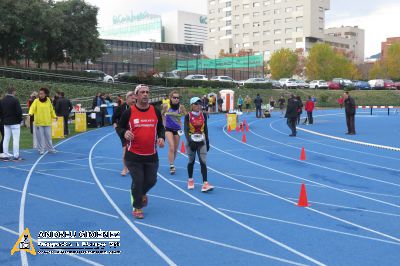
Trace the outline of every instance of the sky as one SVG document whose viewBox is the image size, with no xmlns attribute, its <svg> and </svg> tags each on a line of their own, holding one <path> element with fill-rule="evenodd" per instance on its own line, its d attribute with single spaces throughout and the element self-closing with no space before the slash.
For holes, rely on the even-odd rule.
<svg viewBox="0 0 400 266">
<path fill-rule="evenodd" d="M 387 37 L 396 37 L 400 36 L 400 18 L 400 0 L 330 0 L 331 8 L 326 13 L 326 27 L 357 26 L 365 30 L 365 56 L 368 57 L 380 52 L 381 42 L 386 40 Z M 130 14 L 130 12 L 137 13 L 144 11 L 155 14 L 159 14 L 170 11 L 179 10 L 207 14 L 207 0 L 87 0 L 85 1 L 100 8 L 98 18 L 99 26 L 106 26 L 112 24 L 112 16 L 117 15 Z"/>
</svg>

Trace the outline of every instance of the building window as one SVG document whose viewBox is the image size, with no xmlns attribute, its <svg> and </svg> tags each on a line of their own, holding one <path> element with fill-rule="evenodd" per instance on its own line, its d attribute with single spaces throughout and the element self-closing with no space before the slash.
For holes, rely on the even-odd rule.
<svg viewBox="0 0 400 266">
<path fill-rule="evenodd" d="M 235 10 L 239 10 L 240 6 L 241 5 L 235 5 L 234 8 Z"/>
<path fill-rule="evenodd" d="M 271 14 L 271 10 L 265 10 L 267 11 L 263 11 L 263 15 L 266 16 L 272 15 Z"/>
<path fill-rule="evenodd" d="M 263 45 L 269 45 L 270 44 L 270 40 L 265 40 L 264 42 L 263 40 Z"/>
<path fill-rule="evenodd" d="M 289 34 L 293 32 L 293 29 L 291 28 L 286 28 L 285 30 L 285 34 Z"/>
<path fill-rule="evenodd" d="M 231 30 L 226 30 L 226 35 L 231 35 L 232 31 L 231 33 Z"/>
<path fill-rule="evenodd" d="M 209 12 L 209 14 L 214 14 L 215 13 L 215 9 L 210 9 Z"/>
<path fill-rule="evenodd" d="M 303 32 L 303 27 L 296 27 L 296 32 Z"/>
<path fill-rule="evenodd" d="M 296 22 L 303 22 L 303 16 L 298 16 L 300 17 L 296 17 Z"/>
<path fill-rule="evenodd" d="M 253 7 L 259 7 L 260 6 L 260 2 L 254 2 L 253 5 Z"/>
<path fill-rule="evenodd" d="M 231 25 L 231 21 L 229 20 L 227 21 L 226 22 L 226 26 L 230 26 Z"/>
<path fill-rule="evenodd" d="M 248 38 L 249 37 L 249 33 L 244 33 L 243 36 L 243 38 Z"/>
<path fill-rule="evenodd" d="M 240 15 L 235 15 L 234 18 L 236 20 L 240 20 Z"/>
<path fill-rule="evenodd" d="M 240 46 L 239 42 L 238 44 L 237 42 L 235 45 L 235 48 L 239 48 Z"/>
<path fill-rule="evenodd" d="M 215 32 L 217 30 L 214 28 L 210 28 L 210 32 Z"/>
<path fill-rule="evenodd" d="M 253 22 L 253 27 L 259 27 L 260 26 L 260 22 Z"/>
<path fill-rule="evenodd" d="M 243 19 L 249 19 L 250 18 L 250 14 L 248 13 L 244 14 L 243 15 Z"/>
<path fill-rule="evenodd" d="M 226 7 L 231 7 L 231 2 L 226 2 Z"/>
<path fill-rule="evenodd" d="M 249 4 L 243 4 L 243 9 L 246 9 L 250 7 Z"/>
<path fill-rule="evenodd" d="M 259 46 L 260 45 L 259 41 L 255 41 L 254 43 L 253 41 L 253 46 Z"/>
<path fill-rule="evenodd" d="M 280 14 L 280 9 L 275 9 L 274 12 L 274 14 Z"/>
<path fill-rule="evenodd" d="M 285 43 L 289 44 L 292 43 L 293 43 L 293 39 L 291 38 L 287 38 L 286 40 L 285 38 Z"/>
<path fill-rule="evenodd" d="M 324 18 L 323 17 L 319 17 L 319 23 L 323 23 L 324 22 Z"/>
<path fill-rule="evenodd" d="M 270 24 L 270 20 L 266 20 L 268 21 L 263 21 L 263 26 L 265 26 L 269 24 Z"/>
<path fill-rule="evenodd" d="M 259 12 L 253 12 L 253 17 L 256 17 L 260 16 L 261 13 Z"/>
<path fill-rule="evenodd" d="M 215 41 L 215 37 L 211 37 L 209 38 L 211 41 Z"/>
<path fill-rule="evenodd" d="M 267 31 L 263 31 L 263 35 L 266 36 L 271 34 L 271 31 L 269 30 L 265 30 Z"/>
<path fill-rule="evenodd" d="M 275 19 L 274 22 L 274 24 L 278 24 L 282 23 L 282 19 Z"/>
<path fill-rule="evenodd" d="M 296 39 L 297 44 L 298 43 L 303 42 L 303 38 L 301 37 L 297 38 Z"/>
<path fill-rule="evenodd" d="M 282 0 L 274 0 L 274 3 L 277 4 L 282 2 Z"/>
<path fill-rule="evenodd" d="M 288 13 L 292 12 L 293 10 L 293 8 L 291 7 L 287 7 L 286 9 L 285 7 L 285 12 Z"/>
<path fill-rule="evenodd" d="M 250 47 L 250 43 L 248 42 L 244 43 L 243 42 L 243 47 Z"/>
<path fill-rule="evenodd" d="M 267 1 L 265 1 L 263 2 L 264 6 L 270 6 L 271 5 L 271 1 L 269 0 Z"/>
<path fill-rule="evenodd" d="M 291 17 L 287 17 L 289 18 L 285 18 L 285 23 L 289 23 L 293 22 L 293 18 Z"/>
<path fill-rule="evenodd" d="M 281 44 L 281 40 L 280 39 L 276 39 L 275 41 L 274 39 L 274 44 Z"/>
<path fill-rule="evenodd" d="M 260 36 L 260 32 L 253 32 L 253 37 L 259 37 Z"/>
<path fill-rule="evenodd" d="M 240 25 L 239 24 L 235 24 L 234 27 L 234 29 L 239 29 Z"/>
<path fill-rule="evenodd" d="M 319 12 L 324 12 L 324 8 L 323 7 L 319 7 Z"/>
<path fill-rule="evenodd" d="M 280 34 L 281 34 L 281 29 L 275 29 L 274 32 L 275 35 Z"/>
<path fill-rule="evenodd" d="M 296 11 L 303 11 L 303 6 L 296 6 Z"/>
<path fill-rule="evenodd" d="M 243 29 L 248 28 L 250 27 L 250 23 L 244 23 L 243 25 Z"/>
<path fill-rule="evenodd" d="M 226 11 L 226 17 L 232 16 L 231 15 L 231 11 Z"/>
<path fill-rule="evenodd" d="M 325 30 L 323 28 L 319 28 L 319 31 L 322 32 Z"/>
</svg>

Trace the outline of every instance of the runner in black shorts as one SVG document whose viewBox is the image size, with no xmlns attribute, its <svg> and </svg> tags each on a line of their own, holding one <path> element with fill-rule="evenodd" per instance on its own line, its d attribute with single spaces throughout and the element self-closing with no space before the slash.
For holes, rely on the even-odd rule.
<svg viewBox="0 0 400 266">
<path fill-rule="evenodd" d="M 133 91 L 129 91 L 126 95 L 126 102 L 119 106 L 118 107 L 112 117 L 112 121 L 113 125 L 117 132 L 118 134 L 118 130 L 117 128 L 119 121 L 121 117 L 124 112 L 125 111 L 130 108 L 131 105 L 135 103 L 136 99 L 136 96 Z M 120 138 L 123 149 L 123 153 L 122 157 L 123 163 L 123 169 L 121 172 L 122 177 L 127 175 L 128 169 L 126 166 L 125 159 L 124 160 L 126 149 L 126 142 L 125 138 L 121 137 Z"/>
</svg>

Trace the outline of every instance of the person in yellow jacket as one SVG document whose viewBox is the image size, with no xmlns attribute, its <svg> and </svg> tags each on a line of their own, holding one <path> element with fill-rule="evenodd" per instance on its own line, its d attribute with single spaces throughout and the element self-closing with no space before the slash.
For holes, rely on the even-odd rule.
<svg viewBox="0 0 400 266">
<path fill-rule="evenodd" d="M 36 132 L 36 136 L 37 146 L 40 155 L 44 155 L 45 149 L 51 153 L 55 153 L 56 151 L 52 144 L 52 136 L 51 131 L 52 119 L 57 117 L 54 110 L 52 103 L 49 97 L 49 90 L 46 88 L 41 88 L 39 91 L 39 98 L 35 99 L 30 107 L 29 111 L 29 115 L 36 117 L 34 121 L 34 125 Z"/>
</svg>

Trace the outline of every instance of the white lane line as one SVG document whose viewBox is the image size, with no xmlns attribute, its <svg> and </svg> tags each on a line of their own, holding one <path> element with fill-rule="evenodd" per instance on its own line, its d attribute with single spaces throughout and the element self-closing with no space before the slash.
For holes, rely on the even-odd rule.
<svg viewBox="0 0 400 266">
<path fill-rule="evenodd" d="M 104 136 L 95 143 L 92 147 L 89 153 L 89 166 L 93 177 L 102 193 L 124 221 L 129 225 L 136 234 L 138 234 L 141 239 L 156 253 L 169 265 L 177 265 L 173 261 L 156 246 L 150 239 L 146 237 L 138 227 L 133 224 L 131 220 L 127 217 L 111 198 L 108 193 L 104 188 L 97 176 L 93 166 L 92 159 L 93 152 L 97 145 L 107 137 L 115 133 L 113 132 Z"/>
<path fill-rule="evenodd" d="M 192 195 L 178 186 L 168 179 L 163 176 L 162 174 L 158 173 L 158 176 L 166 182 L 181 192 L 185 194 L 197 202 L 214 212 L 218 214 L 236 224 L 263 238 L 285 249 L 290 252 L 318 265 L 325 265 L 325 264 L 301 252 L 296 250 L 281 242 L 276 240 L 249 226 L 220 211 L 207 203 Z"/>
<path fill-rule="evenodd" d="M 71 181 L 83 183 L 88 184 L 92 184 L 94 185 L 95 183 L 88 181 L 86 181 L 78 179 L 66 177 L 53 174 L 45 173 L 42 172 L 38 170 L 34 171 L 34 173 L 40 174 L 45 176 L 49 176 L 61 179 L 63 179 Z M 26 171 L 29 172 L 29 170 L 21 168 L 13 167 L 11 168 L 22 171 Z"/>
<path fill-rule="evenodd" d="M 110 217 L 117 219 L 120 219 L 118 218 L 120 217 L 100 211 L 99 211 L 89 208 L 78 205 L 77 205 L 63 201 L 62 201 L 47 197 L 32 193 L 26 193 L 30 196 L 44 200 L 60 204 L 76 208 L 90 212 L 96 213 L 102 215 Z M 0 185 L 0 189 L 1 188 L 15 192 L 20 193 L 23 191 L 12 188 Z"/>
<path fill-rule="evenodd" d="M 400 239 L 384 233 L 369 228 L 349 221 L 343 219 L 317 210 L 310 207 L 304 208 L 319 214 L 333 219 L 359 228 L 390 239 L 400 242 Z M 296 203 L 285 198 L 267 191 L 251 185 L 228 175 L 212 168 L 208 167 L 211 170 L 239 183 L 252 188 L 258 191 L 263 192 L 269 195 L 295 205 Z M 229 153 L 225 153 L 233 157 L 245 161 L 258 166 L 288 175 L 304 180 L 309 182 L 316 183 L 316 182 L 309 180 L 300 178 L 290 174 L 271 168 L 265 166 L 243 158 L 237 156 Z M 214 146 L 211 146 L 215 149 L 222 151 Z M 340 191 L 340 190 L 332 187 L 332 189 Z M 365 196 L 359 195 L 361 198 Z M 349 193 L 348 191 L 344 193 Z M 398 207 L 400 206 L 394 205 Z"/>
<path fill-rule="evenodd" d="M 297 159 L 277 153 L 262 149 L 253 145 L 246 143 L 244 143 L 237 139 L 231 136 L 227 133 L 225 132 L 225 128 L 224 126 L 223 130 L 226 136 L 240 143 L 269 154 L 270 154 L 287 159 L 292 161 L 301 162 L 301 163 L 313 166 L 331 171 L 336 172 L 343 174 L 357 177 L 389 185 L 393 186 L 400 187 L 400 184 L 395 183 L 382 180 L 358 174 L 348 172 L 333 168 L 314 163 L 309 162 L 305 161 L 301 161 Z"/>
<path fill-rule="evenodd" d="M 380 193 L 369 192 L 356 190 L 349 189 L 345 189 L 343 190 L 349 191 L 361 193 L 375 195 L 389 197 L 400 198 L 400 195 L 395 195 Z"/>
<path fill-rule="evenodd" d="M 389 241 L 372 237 L 369 237 L 340 231 L 314 226 L 299 223 L 283 220 L 270 217 L 243 212 L 230 210 L 229 209 L 219 208 L 220 210 L 225 211 L 231 213 L 252 217 L 265 220 L 273 221 L 286 224 L 318 230 L 332 233 L 344 235 L 359 238 L 371 240 L 381 242 L 387 243 L 389 244 L 400 245 L 400 243 L 398 242 Z"/>
<path fill-rule="evenodd" d="M 215 147 L 215 146 L 210 145 L 213 147 L 217 150 L 236 158 L 247 162 L 275 172 L 308 182 L 313 184 L 320 185 L 326 188 L 328 188 L 348 194 L 363 198 L 377 202 L 394 207 L 399 208 L 400 208 L 400 206 L 398 205 L 387 202 L 369 197 L 355 193 L 345 190 L 330 186 L 314 181 L 290 174 L 270 167 L 265 166 L 249 160 L 243 158 L 224 151 Z M 243 143 L 236 139 L 230 136 L 224 131 L 225 134 L 230 138 L 245 145 L 252 147 L 255 149 L 259 149 L 258 147 L 251 145 L 247 143 Z M 288 158 L 292 160 L 299 161 L 292 158 L 288 157 Z"/>
<path fill-rule="evenodd" d="M 102 266 L 102 264 L 96 262 L 77 255 L 71 254 L 66 253 L 66 255 L 67 255 L 73 258 L 81 261 L 86 263 L 90 265 L 98 266 Z M 20 234 L 19 233 L 8 228 L 4 227 L 0 225 L 0 229 L 4 231 L 12 234 L 16 236 L 20 236 Z M 36 243 L 38 243 L 37 239 L 33 238 L 32 237 L 32 241 Z M 57 251 L 61 251 L 62 250 L 56 249 Z"/>
<path fill-rule="evenodd" d="M 296 262 L 273 256 L 258 252 L 223 243 L 199 237 L 193 235 L 180 232 L 153 225 L 147 224 L 140 222 L 135 222 L 136 224 L 140 224 L 140 225 L 158 230 L 187 238 L 196 240 L 204 242 L 210 244 L 215 245 L 226 248 L 242 252 L 253 255 L 259 256 L 270 259 L 282 262 L 293 265 L 305 265 Z"/>
<path fill-rule="evenodd" d="M 293 182 L 280 180 L 267 178 L 251 176 L 239 174 L 227 173 L 229 175 L 234 176 L 247 178 L 252 179 L 268 181 L 276 182 L 281 183 L 297 185 L 301 185 L 303 183 L 299 182 Z M 319 188 L 323 188 L 323 187 L 319 185 L 309 184 L 308 186 L 318 187 Z"/>
<path fill-rule="evenodd" d="M 372 156 L 380 158 L 388 159 L 393 160 L 400 161 L 400 158 L 391 157 L 372 153 L 369 152 L 359 151 L 355 149 L 346 148 L 342 147 L 338 147 L 337 145 L 333 145 L 324 143 L 323 144 L 321 139 L 321 141 L 316 141 L 300 137 L 297 136 L 296 139 L 301 140 L 307 141 L 308 142 L 317 144 L 323 146 L 341 150 L 348 151 L 355 153 Z M 283 135 L 287 135 L 287 134 L 273 127 L 272 125 L 283 120 L 284 119 L 280 119 L 280 120 L 271 121 L 269 125 L 271 129 Z M 318 115 L 314 117 L 327 116 L 331 116 L 328 114 L 324 115 Z"/>
<path fill-rule="evenodd" d="M 325 153 L 318 152 L 311 149 L 307 149 L 307 152 L 310 153 L 318 154 L 324 156 L 340 160 L 342 160 L 359 164 L 388 170 L 398 172 L 400 172 L 400 170 L 388 167 L 363 162 L 349 159 L 332 155 Z M 301 148 L 291 145 L 278 141 L 265 137 L 251 130 L 249 131 L 254 135 L 266 140 L 288 147 L 293 148 L 299 150 L 301 150 Z"/>
<path fill-rule="evenodd" d="M 47 150 L 45 153 L 38 158 L 32 166 L 25 180 L 22 192 L 20 204 L 19 217 L 19 234 L 22 234 L 24 230 L 25 222 L 24 217 L 25 219 L 25 207 L 27 191 L 28 185 L 31 177 L 34 171 L 34 170 L 39 163 L 42 158 L 48 154 Z M 78 134 L 60 142 L 53 147 L 58 147 L 58 146 L 79 136 L 81 136 L 89 133 L 90 132 L 95 132 L 98 130 L 91 130 L 93 131 L 89 131 L 79 134 Z M 26 252 L 20 252 L 21 260 L 21 264 L 24 266 L 29 266 L 27 257 Z"/>
</svg>

